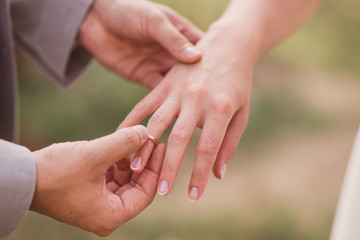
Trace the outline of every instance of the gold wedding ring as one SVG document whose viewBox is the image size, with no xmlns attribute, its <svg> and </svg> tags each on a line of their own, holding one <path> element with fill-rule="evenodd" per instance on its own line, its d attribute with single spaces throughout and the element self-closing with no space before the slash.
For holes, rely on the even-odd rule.
<svg viewBox="0 0 360 240">
<path fill-rule="evenodd" d="M 153 136 L 149 134 L 148 138 L 155 144 L 155 147 L 158 143 L 157 139 Z"/>
</svg>

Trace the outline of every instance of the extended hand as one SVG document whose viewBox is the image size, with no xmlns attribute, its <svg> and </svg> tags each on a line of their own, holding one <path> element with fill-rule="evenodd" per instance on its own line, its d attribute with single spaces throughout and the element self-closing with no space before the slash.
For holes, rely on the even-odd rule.
<svg viewBox="0 0 360 240">
<path fill-rule="evenodd" d="M 170 192 L 174 184 L 176 176 L 188 145 L 195 130 L 198 126 L 202 131 L 196 153 L 196 159 L 189 187 L 189 200 L 197 200 L 203 192 L 212 168 L 216 177 L 222 178 L 229 160 L 235 152 L 243 132 L 247 125 L 249 112 L 252 83 L 252 74 L 254 63 L 249 56 L 238 56 L 226 41 L 231 38 L 223 34 L 215 34 L 209 33 L 199 42 L 199 46 L 203 51 L 203 57 L 201 61 L 193 65 L 178 64 L 173 68 L 159 85 L 134 108 L 119 127 L 120 128 L 134 125 L 141 121 L 150 114 L 154 113 L 148 123 L 148 131 L 158 139 L 169 126 L 176 117 L 177 119 L 168 140 L 168 144 L 158 186 L 158 193 L 164 195 Z M 132 168 L 137 171 L 141 171 L 145 165 L 153 147 L 153 143 L 146 143 L 136 155 L 132 163 Z"/>
<path fill-rule="evenodd" d="M 169 8 L 162 5 L 142 0 L 96 0 L 84 21 L 79 32 L 79 40 L 101 63 L 110 69 L 126 78 L 151 88 L 155 87 L 177 61 L 188 63 L 197 62 L 201 57 L 201 53 L 192 45 L 199 41 L 202 36 L 202 32 L 187 20 Z"/>
<path fill-rule="evenodd" d="M 107 235 L 125 222 L 134 217 L 151 203 L 156 193 L 156 187 L 165 149 L 164 144 L 159 144 L 153 153 L 144 171 L 140 173 L 133 173 L 129 168 L 129 161 L 128 156 L 140 148 L 148 138 L 148 132 L 145 127 L 137 126 L 137 127 L 122 129 L 110 135 L 95 140 L 55 144 L 33 153 L 37 164 L 37 181 L 34 199 L 31 206 L 31 210 L 50 216 L 60 221 L 74 225 L 102 236 Z"/>
</svg>

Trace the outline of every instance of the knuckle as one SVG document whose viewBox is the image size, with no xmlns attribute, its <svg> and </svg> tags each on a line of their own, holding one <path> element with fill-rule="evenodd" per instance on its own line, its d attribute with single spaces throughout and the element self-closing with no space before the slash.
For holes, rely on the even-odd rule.
<svg viewBox="0 0 360 240">
<path fill-rule="evenodd" d="M 97 221 L 91 229 L 91 233 L 92 232 L 97 235 L 101 237 L 105 237 L 110 235 L 116 228 L 113 223 L 108 221 L 109 220 L 103 219 L 102 222 Z"/>
<path fill-rule="evenodd" d="M 94 233 L 99 236 L 102 237 L 106 237 L 110 235 L 111 233 L 111 231 L 103 230 L 97 230 L 99 231 L 95 231 Z"/>
<path fill-rule="evenodd" d="M 146 105 L 145 101 L 141 101 L 134 106 L 134 111 L 139 112 L 139 111 L 143 111 L 146 107 Z"/>
<path fill-rule="evenodd" d="M 215 155 L 217 153 L 217 149 L 215 141 L 212 139 L 206 139 L 206 140 L 199 144 L 199 145 L 198 149 L 199 153 L 207 155 Z"/>
<path fill-rule="evenodd" d="M 171 14 L 174 14 L 174 11 L 169 7 L 165 5 L 159 4 L 157 7 L 164 12 Z"/>
<path fill-rule="evenodd" d="M 148 22 L 152 25 L 157 26 L 157 24 L 160 24 L 166 20 L 166 19 L 161 11 L 149 11 L 147 14 Z"/>
<path fill-rule="evenodd" d="M 195 86 L 189 89 L 189 93 L 191 98 L 195 103 L 198 103 L 203 102 L 207 95 L 207 89 L 201 86 Z"/>
<path fill-rule="evenodd" d="M 213 101 L 214 112 L 217 114 L 226 115 L 228 115 L 232 113 L 233 109 L 233 103 L 229 97 L 225 96 L 216 96 Z"/>
<path fill-rule="evenodd" d="M 198 169 L 196 170 L 194 170 L 192 174 L 192 180 L 198 184 L 200 183 L 200 185 L 201 185 L 207 181 L 208 177 L 208 175 L 207 171 Z"/>
<path fill-rule="evenodd" d="M 140 138 L 135 130 L 129 129 L 125 129 L 127 130 L 124 130 L 122 134 L 123 134 L 123 144 L 127 145 L 128 146 L 136 145 L 140 140 Z"/>
<path fill-rule="evenodd" d="M 154 37 L 158 34 L 159 30 L 159 26 L 163 26 L 166 21 L 166 19 L 163 14 L 159 11 L 151 11 L 147 13 L 147 24 L 146 24 L 149 35 L 150 36 Z"/>
<path fill-rule="evenodd" d="M 177 34 L 173 34 L 171 41 L 171 46 L 176 46 L 176 48 L 181 49 L 184 45 L 185 44 L 184 39 L 182 36 L 183 35 Z"/>
<path fill-rule="evenodd" d="M 108 236 L 110 233 L 105 227 L 99 224 L 95 224 L 97 225 L 91 227 L 90 230 L 90 231 L 99 236 L 102 237 Z"/>
<path fill-rule="evenodd" d="M 173 129 L 172 133 L 170 134 L 169 141 L 173 142 L 177 144 L 178 143 L 182 143 L 188 139 L 189 135 L 188 130 L 186 128 L 180 127 L 178 128 Z"/>
</svg>

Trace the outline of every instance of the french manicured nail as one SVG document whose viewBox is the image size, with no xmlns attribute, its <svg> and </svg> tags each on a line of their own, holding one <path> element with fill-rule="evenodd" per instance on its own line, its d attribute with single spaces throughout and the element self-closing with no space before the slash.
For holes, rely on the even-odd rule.
<svg viewBox="0 0 360 240">
<path fill-rule="evenodd" d="M 189 200 L 193 202 L 197 200 L 198 198 L 199 193 L 198 188 L 194 187 L 192 187 L 189 193 Z"/>
<path fill-rule="evenodd" d="M 164 195 L 168 193 L 168 182 L 166 180 L 162 180 L 164 181 L 161 181 L 158 187 L 158 194 L 160 195 Z"/>
<path fill-rule="evenodd" d="M 134 170 L 138 170 L 140 169 L 142 164 L 142 160 L 140 156 L 138 156 L 134 158 L 131 164 L 131 169 Z"/>
<path fill-rule="evenodd" d="M 141 125 L 137 125 L 137 126 L 132 127 L 138 132 L 141 137 L 142 140 L 145 141 L 148 139 L 148 135 L 149 135 L 147 128 Z"/>
<path fill-rule="evenodd" d="M 201 53 L 199 50 L 192 46 L 188 46 L 181 52 L 183 53 L 181 53 L 184 58 L 188 59 L 196 57 L 202 54 Z"/>
<path fill-rule="evenodd" d="M 223 179 L 227 168 L 227 164 L 224 164 L 221 169 L 221 179 Z"/>
</svg>

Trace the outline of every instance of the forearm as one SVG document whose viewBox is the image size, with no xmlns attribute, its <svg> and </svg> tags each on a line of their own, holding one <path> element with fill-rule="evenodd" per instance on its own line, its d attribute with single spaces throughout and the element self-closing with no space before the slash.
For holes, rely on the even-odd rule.
<svg viewBox="0 0 360 240">
<path fill-rule="evenodd" d="M 233 0 L 229 5 L 223 16 L 210 27 L 205 41 L 232 47 L 227 49 L 232 53 L 239 53 L 251 62 L 256 62 L 257 58 L 263 54 L 267 50 L 280 42 L 304 23 L 311 15 L 322 0 L 306 0 L 302 1 L 296 0 Z"/>
</svg>

